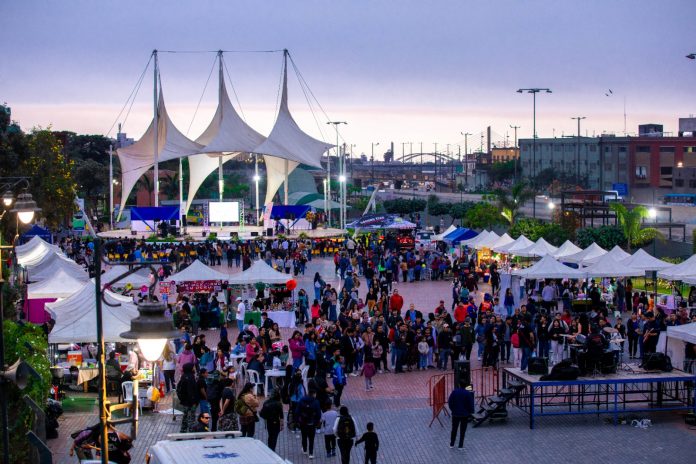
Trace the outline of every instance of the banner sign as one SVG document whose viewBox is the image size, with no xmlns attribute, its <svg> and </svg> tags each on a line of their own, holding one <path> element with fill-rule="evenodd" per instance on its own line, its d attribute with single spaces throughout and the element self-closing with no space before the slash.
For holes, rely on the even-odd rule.
<svg viewBox="0 0 696 464">
<path fill-rule="evenodd" d="M 220 292 L 222 288 L 222 280 L 205 280 L 203 281 L 196 281 L 182 282 L 177 285 L 177 293 L 205 293 Z"/>
</svg>

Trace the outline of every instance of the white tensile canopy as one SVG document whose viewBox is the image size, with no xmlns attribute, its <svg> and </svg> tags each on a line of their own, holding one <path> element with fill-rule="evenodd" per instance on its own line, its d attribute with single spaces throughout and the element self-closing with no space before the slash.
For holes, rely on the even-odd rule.
<svg viewBox="0 0 696 464">
<path fill-rule="evenodd" d="M 283 85 L 279 111 L 273 128 L 269 136 L 252 151 L 264 155 L 267 171 L 267 190 L 265 203 L 269 203 L 272 199 L 280 185 L 284 182 L 287 176 L 300 164 L 321 168 L 321 160 L 323 153 L 334 146 L 312 137 L 302 131 L 293 118 L 288 107 L 287 72 L 287 52 L 283 70 Z M 272 157 L 282 158 L 282 160 L 273 160 Z"/>
<path fill-rule="evenodd" d="M 220 157 L 223 164 L 242 152 L 251 152 L 264 141 L 265 137 L 260 134 L 243 121 L 231 103 L 223 78 L 220 82 L 218 107 L 211 122 L 205 131 L 196 139 L 196 143 L 204 146 L 199 154 L 188 157 L 190 174 L 187 202 L 185 211 L 188 211 L 198 190 L 209 174 L 220 166 Z"/>
<path fill-rule="evenodd" d="M 511 243 L 515 241 L 506 233 L 502 235 L 497 239 L 491 243 L 490 242 L 489 248 L 495 251 L 496 247 L 497 248 Z"/>
<path fill-rule="evenodd" d="M 558 279 L 562 278 L 575 279 L 579 279 L 585 277 L 585 272 L 574 269 L 559 262 L 554 258 L 549 255 L 545 255 L 536 264 L 524 269 L 516 269 L 512 271 L 512 275 L 518 275 L 530 279 Z"/>
<path fill-rule="evenodd" d="M 33 236 L 28 242 L 23 245 L 19 245 L 15 247 L 15 251 L 17 258 L 17 263 L 22 266 L 30 266 L 39 263 L 48 253 L 56 253 L 63 254 L 62 250 L 58 246 L 50 244 L 38 236 Z"/>
<path fill-rule="evenodd" d="M 139 140 L 130 146 L 119 148 L 117 152 L 121 166 L 122 176 L 121 206 L 119 211 L 123 211 L 128 197 L 141 176 L 154 166 L 154 117 L 147 130 Z M 165 105 L 162 92 L 160 89 L 158 108 L 158 138 L 157 145 L 159 162 L 176 159 L 201 152 L 202 146 L 183 135 L 174 125 L 168 115 Z"/>
<path fill-rule="evenodd" d="M 523 235 L 522 235 L 513 242 L 507 245 L 501 246 L 493 250 L 498 252 L 516 256 L 516 252 L 528 248 L 535 244 L 533 242 Z"/>
<path fill-rule="evenodd" d="M 284 284 L 293 277 L 289 275 L 277 271 L 270 266 L 263 260 L 256 260 L 249 269 L 239 274 L 234 275 L 228 278 L 228 283 L 231 285 L 239 285 L 254 284 L 258 282 L 269 284 Z"/>
<path fill-rule="evenodd" d="M 45 256 L 40 263 L 32 266 L 27 266 L 27 273 L 29 282 L 39 282 L 50 278 L 57 274 L 61 270 L 72 277 L 78 280 L 87 281 L 89 277 L 87 273 L 82 267 L 71 260 L 63 256 L 56 253 L 52 253 Z"/>
<path fill-rule="evenodd" d="M 94 280 L 92 279 L 83 285 L 82 289 L 64 300 L 46 304 L 46 309 L 50 312 L 56 323 L 48 337 L 49 343 L 68 343 L 97 342 L 96 317 L 96 297 Z M 104 298 L 109 304 L 102 303 L 102 310 L 104 337 L 105 342 L 133 342 L 120 337 L 121 333 L 130 330 L 130 321 L 138 315 L 137 306 L 133 303 L 131 298 L 119 295 L 107 290 L 104 294 Z"/>
<path fill-rule="evenodd" d="M 572 255 L 578 253 L 582 251 L 582 249 L 578 247 L 570 241 L 566 240 L 557 250 L 556 252 L 552 253 L 552 256 L 558 259 L 564 258 L 567 256 Z"/>
<path fill-rule="evenodd" d="M 673 264 L 659 259 L 652 256 L 642 249 L 638 249 L 634 254 L 623 260 L 621 260 L 621 263 L 630 267 L 643 270 L 644 271 L 658 271 L 666 269 L 674 265 Z"/>
<path fill-rule="evenodd" d="M 151 270 L 144 268 L 116 281 L 110 284 L 112 286 L 123 286 L 130 284 L 134 287 L 139 287 L 143 285 L 149 285 L 152 283 L 150 279 Z M 101 281 L 102 285 L 106 285 L 113 280 L 117 278 L 124 273 L 128 271 L 128 266 L 124 266 L 116 265 L 101 274 Z"/>
<path fill-rule="evenodd" d="M 460 244 L 462 246 L 466 246 L 471 248 L 473 247 L 482 240 L 488 237 L 490 233 L 488 230 L 483 230 L 474 237 L 470 239 L 461 241 Z"/>
<path fill-rule="evenodd" d="M 82 279 L 77 279 L 62 269 L 55 274 L 43 281 L 28 284 L 28 299 L 59 298 L 66 298 L 72 295 L 84 287 L 86 281 Z"/>
<path fill-rule="evenodd" d="M 603 255 L 607 253 L 607 251 L 600 247 L 600 246 L 593 242 L 592 244 L 580 252 L 570 255 L 563 257 L 563 261 L 573 263 L 580 264 L 584 263 L 586 259 L 591 259 Z"/>
<path fill-rule="evenodd" d="M 453 225 L 450 225 L 445 231 L 439 234 L 433 235 L 430 240 L 437 241 L 442 241 L 446 235 L 447 235 L 457 230 L 457 227 Z"/>
<path fill-rule="evenodd" d="M 606 253 L 614 258 L 618 261 L 622 261 L 632 256 L 616 244 L 610 251 Z M 582 264 L 587 266 L 596 262 L 604 255 L 599 255 L 601 256 L 596 256 L 584 259 Z"/>
<path fill-rule="evenodd" d="M 552 256 L 554 252 L 558 250 L 558 248 L 550 244 L 542 237 L 537 240 L 537 242 L 529 247 L 518 251 L 513 254 L 523 257 L 542 257 L 548 255 Z"/>
<path fill-rule="evenodd" d="M 607 253 L 602 256 L 593 264 L 581 270 L 589 277 L 623 277 L 642 276 L 645 274 L 645 270 L 633 268 L 623 264 L 610 254 Z"/>
<path fill-rule="evenodd" d="M 228 281 L 230 277 L 228 274 L 222 273 L 204 264 L 199 260 L 196 259 L 187 267 L 183 270 L 169 277 L 167 280 L 177 283 L 184 282 L 217 280 Z"/>
<path fill-rule="evenodd" d="M 696 323 L 692 323 L 676 326 L 668 326 L 666 332 L 660 332 L 657 348 L 657 352 L 663 352 L 671 358 L 672 365 L 678 369 L 684 369 L 684 365 L 685 343 L 692 343 L 696 344 Z"/>
<path fill-rule="evenodd" d="M 696 255 L 693 255 L 685 261 L 681 263 L 673 265 L 670 267 L 660 271 L 658 271 L 658 277 L 670 280 L 679 280 L 688 282 L 696 279 Z"/>
<path fill-rule="evenodd" d="M 477 249 L 490 248 L 491 244 L 492 244 L 501 237 L 496 233 L 492 231 L 490 232 L 489 232 L 488 236 L 482 239 L 476 243 L 473 247 L 473 248 Z"/>
</svg>

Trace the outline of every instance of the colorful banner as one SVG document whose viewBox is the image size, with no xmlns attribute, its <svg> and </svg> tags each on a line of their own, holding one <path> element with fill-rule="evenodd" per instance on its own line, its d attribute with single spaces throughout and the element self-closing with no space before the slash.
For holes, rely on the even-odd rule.
<svg viewBox="0 0 696 464">
<path fill-rule="evenodd" d="M 203 293 L 220 292 L 222 288 L 222 280 L 205 280 L 203 281 L 195 281 L 183 282 L 177 285 L 177 293 Z"/>
</svg>

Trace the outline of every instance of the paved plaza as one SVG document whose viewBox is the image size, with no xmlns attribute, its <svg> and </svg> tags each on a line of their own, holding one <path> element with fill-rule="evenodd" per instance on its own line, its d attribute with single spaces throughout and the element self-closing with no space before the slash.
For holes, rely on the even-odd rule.
<svg viewBox="0 0 696 464">
<path fill-rule="evenodd" d="M 362 377 L 350 377 L 342 400 L 358 423 L 360 435 L 368 421 L 373 421 L 380 440 L 379 463 L 426 463 L 497 462 L 502 463 L 577 462 L 684 463 L 691 462 L 696 454 L 696 430 L 684 425 L 681 413 L 657 413 L 628 416 L 628 425 L 613 426 L 608 415 L 545 417 L 538 419 L 536 430 L 529 430 L 528 416 L 510 406 L 508 421 L 484 424 L 477 428 L 468 428 L 464 451 L 448 448 L 450 418 L 442 416 L 443 428 L 436 422 L 428 428 L 433 413 L 428 405 L 428 381 L 438 370 L 400 374 L 378 374 L 374 379 L 375 390 L 365 393 Z M 147 448 L 170 433 L 179 431 L 181 418 L 172 421 L 172 416 L 147 412 L 141 418 L 138 437 L 132 450 L 133 462 L 143 462 Z M 451 283 L 445 281 L 433 282 L 397 283 L 406 305 L 412 302 L 425 313 L 432 312 L 441 298 L 451 307 Z M 98 422 L 96 406 L 91 413 L 67 414 L 60 418 L 59 438 L 49 442 L 56 463 L 72 463 L 78 460 L 68 455 L 70 444 L 69 434 Z M 302 454 L 299 435 L 284 430 L 280 435 L 277 453 L 294 463 L 311 462 Z M 311 282 L 315 272 L 319 271 L 329 284 L 340 284 L 333 272 L 333 263 L 328 259 L 315 260 L 308 265 L 306 276 L 299 278 L 299 286 L 313 295 Z M 340 457 L 325 458 L 323 435 L 317 434 L 315 445 L 315 462 L 340 463 Z M 651 418 L 653 427 L 645 429 L 631 427 L 630 419 Z M 266 441 L 266 433 L 262 420 L 257 426 L 256 438 Z M 353 449 L 352 462 L 363 463 L 363 449 Z M 207 339 L 210 346 L 217 343 L 219 331 L 207 331 Z M 170 400 L 168 396 L 159 409 L 167 409 Z M 479 367 L 476 357 L 472 355 L 472 367 Z M 227 273 L 228 268 L 224 265 L 216 269 Z M 289 336 L 292 329 L 284 329 L 284 334 Z"/>
</svg>

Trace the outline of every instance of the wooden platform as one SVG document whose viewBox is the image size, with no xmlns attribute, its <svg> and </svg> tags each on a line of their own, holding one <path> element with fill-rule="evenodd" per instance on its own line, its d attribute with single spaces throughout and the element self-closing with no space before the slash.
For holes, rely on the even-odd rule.
<svg viewBox="0 0 696 464">
<path fill-rule="evenodd" d="M 590 384 L 629 383 L 657 382 L 680 381 L 696 380 L 696 375 L 688 373 L 675 369 L 670 372 L 656 371 L 655 370 L 647 371 L 641 368 L 637 365 L 630 365 L 634 372 L 626 370 L 621 370 L 614 374 L 602 374 L 594 376 L 582 376 L 573 381 L 565 380 L 542 381 L 539 375 L 531 375 L 518 368 L 504 368 L 503 370 L 509 374 L 528 384 L 553 385 Z"/>
<path fill-rule="evenodd" d="M 238 226 L 211 227 L 205 228 L 202 226 L 187 226 L 186 231 L 186 236 L 190 237 L 193 241 L 205 241 L 204 232 L 206 232 L 206 236 L 210 233 L 215 233 L 220 240 L 228 240 L 233 233 L 238 235 L 242 239 L 251 239 L 257 236 L 262 236 L 265 231 L 264 228 L 256 226 L 245 226 L 243 229 Z M 345 229 L 331 228 L 320 228 L 312 230 L 293 230 L 290 235 L 285 234 L 289 239 L 297 238 L 300 233 L 304 233 L 310 238 L 314 238 L 318 239 L 340 237 L 346 233 Z M 133 236 L 130 229 L 116 229 L 110 231 L 100 232 L 98 235 L 103 238 L 113 239 L 124 238 L 139 238 L 143 237 L 147 238 L 152 234 L 147 232 L 140 232 Z M 184 236 L 178 236 L 177 239 L 184 240 Z M 252 232 L 257 234 L 252 237 Z"/>
</svg>

